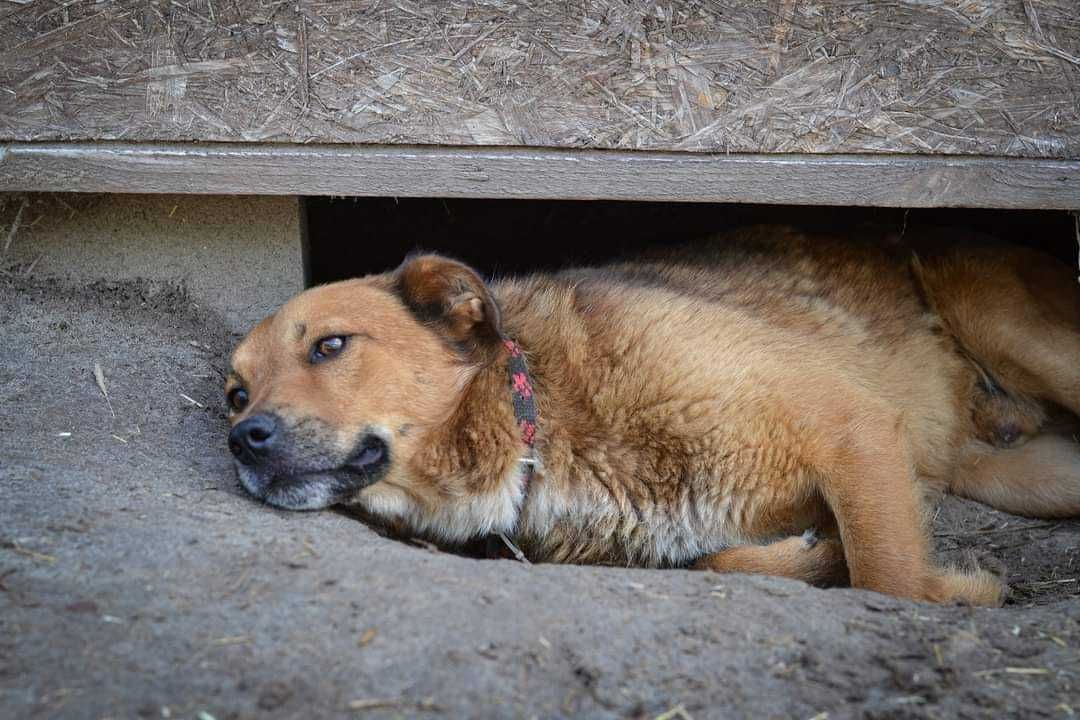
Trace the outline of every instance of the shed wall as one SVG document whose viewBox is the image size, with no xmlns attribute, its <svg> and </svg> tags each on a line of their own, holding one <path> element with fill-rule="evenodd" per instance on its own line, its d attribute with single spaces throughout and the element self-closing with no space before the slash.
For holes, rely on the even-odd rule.
<svg viewBox="0 0 1080 720">
<path fill-rule="evenodd" d="M 0 24 L 0 141 L 84 140 L 496 145 L 755 153 L 865 153 L 966 154 L 1066 159 L 1080 157 L 1080 17 L 1076 0 L 869 1 L 605 0 L 508 2 L 373 0 L 275 2 L 196 0 L 186 3 L 121 0 L 116 2 L 20 3 L 6 6 Z"/>
</svg>

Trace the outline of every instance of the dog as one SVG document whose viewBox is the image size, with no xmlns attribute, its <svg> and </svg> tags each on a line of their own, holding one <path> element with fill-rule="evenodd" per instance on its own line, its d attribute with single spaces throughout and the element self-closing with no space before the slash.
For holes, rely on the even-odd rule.
<svg viewBox="0 0 1080 720">
<path fill-rule="evenodd" d="M 614 264 L 485 283 L 469 266 L 438 255 L 414 255 L 392 272 L 315 287 L 298 295 L 256 326 L 234 351 L 225 387 L 231 426 L 228 441 L 241 485 L 252 495 L 280 509 L 309 510 L 341 504 L 434 539 L 454 543 L 500 533 L 531 561 L 690 568 L 780 575 L 818 584 L 841 584 L 923 601 L 998 606 L 1006 589 L 998 576 L 981 568 L 942 568 L 933 559 L 926 509 L 944 491 L 1020 515 L 1053 518 L 1080 516 L 1080 448 L 1074 438 L 1080 407 L 1080 289 L 1067 266 L 1032 249 L 930 236 L 900 239 L 885 235 L 809 236 L 791 228 L 753 227 L 718 236 L 703 245 L 651 253 Z"/>
</svg>

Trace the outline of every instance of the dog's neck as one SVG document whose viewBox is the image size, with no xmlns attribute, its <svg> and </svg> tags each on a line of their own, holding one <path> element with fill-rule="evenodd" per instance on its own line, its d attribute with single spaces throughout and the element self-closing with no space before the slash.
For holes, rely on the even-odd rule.
<svg viewBox="0 0 1080 720">
<path fill-rule="evenodd" d="M 535 411 L 522 410 L 522 404 L 533 407 L 535 387 L 528 376 L 514 383 L 515 372 L 521 372 L 521 358 L 515 359 L 512 353 L 521 351 L 517 346 L 503 345 L 492 362 L 478 369 L 463 389 L 461 399 L 451 416 L 434 428 L 425 440 L 425 449 L 413 465 L 412 472 L 425 478 L 423 486 L 437 488 L 445 499 L 432 500 L 424 517 L 417 518 L 422 530 L 441 538 L 459 541 L 490 533 L 513 533 L 533 474 L 534 452 L 528 441 L 536 428 L 523 427 L 524 423 L 535 422 Z"/>
<path fill-rule="evenodd" d="M 471 374 L 452 413 L 424 437 L 424 450 L 411 467 L 420 487 L 436 489 L 438 495 L 426 500 L 410 518 L 415 529 L 442 540 L 465 541 L 500 532 L 507 534 L 532 559 L 561 558 L 559 524 L 585 531 L 599 519 L 612 528 L 622 512 L 589 462 L 577 462 L 600 445 L 628 469 L 636 460 L 604 434 L 607 428 L 598 425 L 591 403 L 596 389 L 588 384 L 582 365 L 606 360 L 582 356 L 579 348 L 590 344 L 579 304 L 588 302 L 573 287 L 541 280 L 500 282 L 496 287 L 506 335 L 520 343 L 526 354 L 539 413 L 534 468 L 530 477 L 522 459 L 530 456 L 514 412 L 508 372 L 509 351 L 501 347 L 495 360 Z M 564 543 L 581 550 L 566 561 L 600 561 L 606 544 L 600 539 L 586 547 L 571 539 Z"/>
<path fill-rule="evenodd" d="M 499 282 L 493 289 L 502 311 L 503 333 L 521 346 L 527 360 L 531 388 L 539 413 L 536 424 L 536 447 L 531 449 L 523 439 L 519 418 L 515 412 L 510 348 L 501 346 L 493 362 L 477 370 L 466 386 L 452 416 L 430 437 L 425 464 L 431 480 L 474 499 L 464 514 L 474 520 L 470 537 L 501 532 L 519 540 L 523 531 L 546 525 L 551 514 L 558 514 L 568 487 L 564 471 L 567 451 L 573 456 L 563 426 L 580 419 L 572 408 L 580 407 L 582 390 L 575 369 L 579 360 L 570 352 L 584 332 L 573 289 L 539 279 Z M 435 533 L 447 537 L 454 534 L 433 526 Z"/>
<path fill-rule="evenodd" d="M 600 562 L 659 566 L 681 562 L 699 546 L 680 523 L 665 523 L 667 509 L 656 506 L 648 517 L 635 512 L 633 503 L 620 500 L 607 477 L 633 477 L 634 469 L 650 459 L 640 454 L 640 448 L 608 433 L 610 419 L 596 413 L 596 393 L 616 392 L 608 380 L 594 383 L 597 366 L 613 363 L 614 351 L 591 332 L 582 314 L 603 310 L 593 306 L 594 300 L 573 286 L 536 281 L 509 281 L 498 286 L 504 332 L 524 347 L 539 411 L 535 469 L 528 483 L 522 459 L 528 455 L 513 408 L 508 379 L 507 351 L 503 347 L 494 362 L 473 371 L 449 417 L 426 434 L 422 456 L 413 467 L 420 485 L 438 492 L 409 516 L 414 529 L 441 540 L 462 542 L 504 532 L 531 561 Z"/>
</svg>

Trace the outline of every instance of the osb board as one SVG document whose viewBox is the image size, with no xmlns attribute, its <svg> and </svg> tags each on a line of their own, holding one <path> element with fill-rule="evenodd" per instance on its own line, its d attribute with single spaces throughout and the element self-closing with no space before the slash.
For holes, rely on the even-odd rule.
<svg viewBox="0 0 1080 720">
<path fill-rule="evenodd" d="M 611 0 L 345 0 L 192 0 L 186 1 L 0 0 L 0 140 L 226 141 L 539 146 L 728 152 L 973 154 L 1064 159 L 1080 157 L 1080 3 L 1076 0 L 775 0 L 771 2 Z"/>
</svg>

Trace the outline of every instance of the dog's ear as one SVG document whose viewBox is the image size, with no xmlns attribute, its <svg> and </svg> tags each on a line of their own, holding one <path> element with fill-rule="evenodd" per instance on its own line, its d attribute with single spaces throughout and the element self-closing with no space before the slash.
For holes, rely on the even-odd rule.
<svg viewBox="0 0 1080 720">
<path fill-rule="evenodd" d="M 485 360 L 501 341 L 501 331 L 499 310 L 486 285 L 475 271 L 462 263 L 436 255 L 419 255 L 406 260 L 396 273 L 397 290 L 407 307 L 424 322 L 431 324 L 452 344 L 474 360 Z"/>
</svg>

